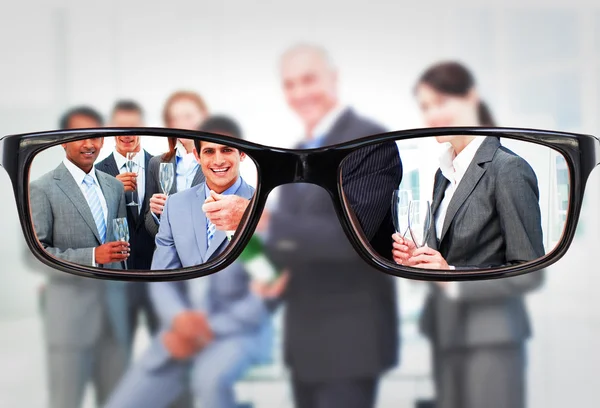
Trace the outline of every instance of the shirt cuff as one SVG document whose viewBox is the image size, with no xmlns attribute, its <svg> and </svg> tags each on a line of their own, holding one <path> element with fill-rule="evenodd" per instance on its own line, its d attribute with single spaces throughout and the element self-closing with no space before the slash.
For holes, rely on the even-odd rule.
<svg viewBox="0 0 600 408">
<path fill-rule="evenodd" d="M 98 266 L 95 262 L 95 248 L 96 247 L 92 248 L 92 258 L 91 263 L 93 267 L 98 267 Z"/>
<path fill-rule="evenodd" d="M 152 211 L 151 214 L 155 221 L 157 225 L 160 225 L 160 220 Z"/>
<path fill-rule="evenodd" d="M 448 282 L 448 284 L 446 287 L 446 292 L 447 296 L 451 299 L 458 299 L 460 295 L 460 289 L 459 282 L 453 281 L 452 282 Z"/>
</svg>

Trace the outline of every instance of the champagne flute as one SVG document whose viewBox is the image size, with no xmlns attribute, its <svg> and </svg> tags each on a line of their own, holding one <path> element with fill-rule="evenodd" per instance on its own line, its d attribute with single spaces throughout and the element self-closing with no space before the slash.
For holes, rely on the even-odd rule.
<svg viewBox="0 0 600 408">
<path fill-rule="evenodd" d="M 417 248 L 425 246 L 429 236 L 431 224 L 431 207 L 429 201 L 418 200 L 414 200 L 409 202 L 408 217 L 408 227 L 411 237 Z"/>
<path fill-rule="evenodd" d="M 119 218 L 112 219 L 113 229 L 113 234 L 116 241 L 129 242 L 130 237 L 127 219 L 124 217 Z M 127 264 L 127 260 L 121 262 L 124 270 L 128 269 Z"/>
<path fill-rule="evenodd" d="M 135 162 L 134 159 L 136 152 L 127 152 L 126 155 L 127 160 L 126 165 L 127 171 L 131 173 L 135 173 L 137 177 L 137 175 L 138 167 Z M 135 191 L 131 191 L 131 201 L 126 205 L 129 206 L 139 206 L 138 202 L 135 199 Z"/>
<path fill-rule="evenodd" d="M 412 194 L 410 190 L 397 189 L 393 191 L 392 200 L 392 214 L 395 230 L 403 239 L 408 231 L 408 222 L 409 204 L 412 200 Z"/>
<path fill-rule="evenodd" d="M 173 163 L 160 163 L 159 172 L 159 180 L 161 189 L 164 195 L 168 195 L 172 187 L 174 180 L 174 167 Z"/>
</svg>

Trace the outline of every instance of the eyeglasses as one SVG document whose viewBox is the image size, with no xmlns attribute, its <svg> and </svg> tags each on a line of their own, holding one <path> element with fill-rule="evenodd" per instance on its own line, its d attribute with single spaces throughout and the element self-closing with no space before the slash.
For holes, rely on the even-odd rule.
<svg viewBox="0 0 600 408">
<path fill-rule="evenodd" d="M 323 208 L 299 208 L 304 212 L 314 212 L 315 217 L 336 214 L 346 237 L 358 255 L 377 270 L 396 276 L 424 280 L 472 280 L 512 276 L 531 272 L 551 265 L 564 255 L 574 238 L 587 179 L 600 160 L 600 140 L 594 136 L 542 130 L 510 128 L 434 128 L 389 132 L 323 148 L 300 150 L 276 148 L 211 133 L 159 128 L 103 128 L 10 135 L 0 139 L 0 160 L 11 179 L 23 233 L 33 254 L 45 264 L 70 274 L 105 279 L 157 281 L 195 278 L 221 270 L 239 258 L 249 241 L 258 239 L 254 234 L 269 193 L 276 187 L 291 183 L 311 183 L 323 188 L 333 203 L 333 212 Z M 168 197 L 163 215 L 151 214 L 147 202 L 140 217 L 154 217 L 157 230 L 153 269 L 120 268 L 127 248 L 114 244 L 111 248 L 97 249 L 112 239 L 111 220 L 125 216 L 123 187 L 112 176 L 97 171 L 96 184 L 88 191 L 78 180 L 96 160 L 104 137 L 142 135 L 143 144 L 166 148 L 166 137 L 193 139 L 201 147 L 199 155 L 206 182 Z M 216 229 L 211 236 L 202 206 L 208 188 L 222 188 L 249 201 L 234 235 Z M 398 189 L 408 190 L 412 201 L 423 203 L 430 200 L 428 224 L 410 227 L 428 235 L 425 247 L 414 249 L 409 234 L 395 233 L 394 224 L 401 225 L 409 210 L 398 211 L 394 193 Z M 277 239 L 276 229 L 308 227 L 295 225 L 292 217 L 288 223 L 272 220 L 264 245 L 271 259 L 285 259 L 286 252 L 298 250 L 290 239 Z M 302 199 L 315 192 L 315 188 L 294 185 L 283 187 L 282 197 L 291 193 Z M 399 259 L 394 242 L 403 242 L 406 259 Z M 159 185 L 154 192 L 146 190 L 146 201 L 151 194 L 161 192 Z M 104 199 L 105 207 L 99 206 L 95 199 Z M 440 258 L 451 269 L 440 268 Z M 151 172 L 151 167 L 145 177 L 157 179 Z M 321 232 L 318 226 L 311 233 L 316 236 Z M 281 209 L 293 214 L 300 209 Z M 180 263 L 169 263 L 170 256 Z"/>
</svg>

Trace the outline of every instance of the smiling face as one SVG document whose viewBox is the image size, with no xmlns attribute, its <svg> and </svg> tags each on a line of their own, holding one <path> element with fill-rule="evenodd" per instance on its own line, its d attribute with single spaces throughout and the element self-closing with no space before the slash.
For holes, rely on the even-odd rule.
<svg viewBox="0 0 600 408">
<path fill-rule="evenodd" d="M 302 48 L 291 52 L 283 57 L 281 65 L 282 86 L 288 104 L 300 118 L 309 132 L 313 129 L 326 114 L 334 108 L 337 103 L 337 75 L 335 71 L 318 51 L 310 48 Z"/>
<path fill-rule="evenodd" d="M 92 138 L 61 144 L 65 151 L 67 159 L 77 166 L 87 174 L 92 168 L 98 156 L 103 145 L 104 138 Z"/>
<path fill-rule="evenodd" d="M 116 110 L 111 119 L 111 126 L 116 127 L 143 127 L 144 125 L 143 118 L 140 112 L 133 110 Z M 121 155 L 126 156 L 126 152 L 139 152 L 141 148 L 140 141 L 141 141 L 139 136 L 119 136 L 115 138 L 115 148 Z"/>
<path fill-rule="evenodd" d="M 218 193 L 222 193 L 234 184 L 239 176 L 239 170 L 240 162 L 246 158 L 245 154 L 234 148 L 227 146 L 209 142 L 201 142 L 199 155 L 194 148 L 196 159 L 199 163 L 206 178 L 206 182 L 209 188 Z"/>
</svg>

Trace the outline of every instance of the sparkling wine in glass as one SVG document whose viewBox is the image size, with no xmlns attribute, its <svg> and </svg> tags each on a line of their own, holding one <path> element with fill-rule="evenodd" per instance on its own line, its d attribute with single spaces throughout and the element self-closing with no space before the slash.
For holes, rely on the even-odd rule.
<svg viewBox="0 0 600 408">
<path fill-rule="evenodd" d="M 130 237 L 128 225 L 127 218 L 123 217 L 121 218 L 117 218 L 112 220 L 113 231 L 113 235 L 116 241 L 129 242 Z M 127 261 L 122 261 L 123 269 L 128 269 L 127 265 Z"/>
<path fill-rule="evenodd" d="M 174 179 L 174 167 L 173 163 L 160 163 L 159 172 L 159 177 L 160 187 L 164 195 L 168 195 L 173 185 Z"/>
<path fill-rule="evenodd" d="M 138 174 L 137 173 L 139 168 L 134 160 L 134 158 L 136 154 L 136 152 L 127 152 L 126 155 L 127 160 L 126 165 L 127 172 L 134 173 Z M 131 198 L 130 202 L 127 203 L 127 206 L 140 206 L 135 198 L 136 192 L 131 190 L 130 194 Z"/>
<path fill-rule="evenodd" d="M 431 215 L 431 207 L 429 201 L 418 200 L 414 200 L 409 202 L 408 219 L 408 228 L 412 239 L 416 247 L 420 248 L 426 245 L 429 236 L 432 216 Z"/>
<path fill-rule="evenodd" d="M 408 231 L 408 223 L 409 205 L 412 200 L 412 194 L 410 190 L 397 189 L 393 191 L 392 200 L 392 214 L 395 230 L 400 236 L 404 238 Z"/>
</svg>

